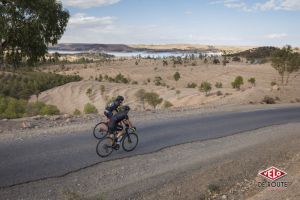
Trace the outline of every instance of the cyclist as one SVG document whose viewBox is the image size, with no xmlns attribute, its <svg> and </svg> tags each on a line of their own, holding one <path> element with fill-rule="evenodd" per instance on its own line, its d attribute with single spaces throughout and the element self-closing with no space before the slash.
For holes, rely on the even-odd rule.
<svg viewBox="0 0 300 200">
<path fill-rule="evenodd" d="M 114 101 L 107 105 L 107 107 L 105 109 L 104 114 L 108 119 L 109 120 L 111 119 L 113 115 L 119 111 L 122 104 L 124 100 L 124 97 L 122 96 L 118 96 Z"/>
<path fill-rule="evenodd" d="M 109 134 L 115 134 L 113 133 L 117 132 L 116 143 L 118 145 L 120 145 L 121 140 L 124 133 L 123 130 L 123 126 L 120 124 L 122 123 L 124 124 L 126 128 L 133 128 L 136 132 L 136 128 L 132 126 L 132 124 L 130 120 L 129 121 L 128 112 L 130 111 L 130 107 L 126 105 L 124 106 L 123 106 L 121 110 L 111 117 L 110 121 L 108 123 Z"/>
</svg>

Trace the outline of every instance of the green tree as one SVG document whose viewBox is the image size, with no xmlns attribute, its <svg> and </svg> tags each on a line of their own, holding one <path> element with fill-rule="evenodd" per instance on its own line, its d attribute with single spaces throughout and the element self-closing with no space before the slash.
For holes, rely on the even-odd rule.
<svg viewBox="0 0 300 200">
<path fill-rule="evenodd" d="M 176 86 L 177 84 L 177 82 L 181 77 L 179 72 L 176 72 L 173 76 L 173 77 L 176 82 Z"/>
<path fill-rule="evenodd" d="M 199 88 L 199 89 L 201 92 L 205 92 L 206 96 L 207 96 L 210 91 L 211 91 L 212 87 L 211 83 L 210 83 L 206 81 L 202 82 Z"/>
<path fill-rule="evenodd" d="M 36 62 L 46 54 L 48 46 L 56 44 L 63 34 L 67 25 L 69 17 L 68 11 L 64 10 L 60 1 L 52 0 L 32 0 L 28 1 L 12 0 L 1 0 L 0 5 L 0 60 L 4 60 L 16 67 L 21 64 L 22 59 L 26 60 L 28 64 L 33 64 Z"/>
<path fill-rule="evenodd" d="M 233 82 L 231 83 L 233 88 L 235 88 L 239 90 L 242 84 L 243 85 L 244 84 L 243 77 L 241 76 L 237 76 Z"/>
<path fill-rule="evenodd" d="M 153 92 L 148 92 L 150 93 L 145 93 L 145 100 L 149 105 L 153 106 L 154 109 L 156 109 L 156 106 L 162 103 L 163 99 L 159 97 L 159 95 L 158 94 Z"/>
<path fill-rule="evenodd" d="M 277 70 L 281 77 L 281 83 L 284 84 L 284 78 L 286 75 L 286 79 L 285 83 L 287 85 L 288 83 L 290 74 L 299 70 L 300 64 L 300 57 L 299 53 L 293 53 L 292 47 L 290 46 L 286 46 L 281 49 L 277 50 L 273 53 L 272 52 L 271 58 L 272 66 Z"/>
</svg>

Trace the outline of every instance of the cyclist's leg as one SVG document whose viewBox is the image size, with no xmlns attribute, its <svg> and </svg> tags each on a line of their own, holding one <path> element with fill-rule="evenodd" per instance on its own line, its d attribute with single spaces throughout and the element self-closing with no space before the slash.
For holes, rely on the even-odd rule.
<svg viewBox="0 0 300 200">
<path fill-rule="evenodd" d="M 118 124 L 117 127 L 117 138 L 119 138 L 124 135 L 124 133 L 123 126 Z"/>
</svg>

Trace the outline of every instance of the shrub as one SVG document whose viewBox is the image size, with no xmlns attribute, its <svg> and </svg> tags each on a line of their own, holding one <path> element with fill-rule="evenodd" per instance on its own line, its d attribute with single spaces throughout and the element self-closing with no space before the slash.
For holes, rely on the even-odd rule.
<svg viewBox="0 0 300 200">
<path fill-rule="evenodd" d="M 166 100 L 165 99 L 163 107 L 166 108 L 172 107 L 174 105 L 172 103 Z"/>
<path fill-rule="evenodd" d="M 163 99 L 158 97 L 160 96 L 156 93 L 152 92 L 149 93 L 145 93 L 145 100 L 149 105 L 153 106 L 154 109 L 156 109 L 156 106 L 162 103 Z"/>
<path fill-rule="evenodd" d="M 163 60 L 163 66 L 168 66 L 168 61 L 167 60 Z"/>
<path fill-rule="evenodd" d="M 84 113 L 87 114 L 97 113 L 98 111 L 95 106 L 90 103 L 86 103 L 88 104 L 85 104 L 84 109 Z"/>
<path fill-rule="evenodd" d="M 77 116 L 80 115 L 81 115 L 81 111 L 77 109 L 75 109 L 73 113 L 73 115 Z"/>
<path fill-rule="evenodd" d="M 206 81 L 202 82 L 199 88 L 199 89 L 201 92 L 205 92 L 206 95 L 208 95 L 208 94 L 211 90 L 212 88 L 211 83 L 210 83 Z"/>
<path fill-rule="evenodd" d="M 209 184 L 208 186 L 208 190 L 212 193 L 216 193 L 220 192 L 220 186 L 215 184 Z"/>
<path fill-rule="evenodd" d="M 196 88 L 197 86 L 197 84 L 195 83 L 188 83 L 187 86 L 187 88 Z"/>
<path fill-rule="evenodd" d="M 220 60 L 216 58 L 213 59 L 213 64 L 220 64 Z"/>
<path fill-rule="evenodd" d="M 0 97 L 0 118 L 10 118 L 8 119 L 18 118 L 26 116 L 45 115 L 51 115 L 58 114 L 60 113 L 57 107 L 52 105 L 45 105 L 47 104 L 41 102 L 29 103 L 28 102 L 24 100 L 20 100 L 9 97 Z"/>
<path fill-rule="evenodd" d="M 222 65 L 225 66 L 229 63 L 229 59 L 228 61 L 225 57 L 222 61 Z"/>
<path fill-rule="evenodd" d="M 270 84 L 272 85 L 270 86 L 274 86 L 278 84 L 274 81 L 273 80 Z"/>
<path fill-rule="evenodd" d="M 103 95 L 105 91 L 105 86 L 103 85 L 100 86 L 101 94 L 102 95 Z"/>
<path fill-rule="evenodd" d="M 241 58 L 237 56 L 234 56 L 232 59 L 232 61 L 237 62 L 241 62 Z"/>
<path fill-rule="evenodd" d="M 6 118 L 11 119 L 23 117 L 26 111 L 26 105 L 28 103 L 24 100 L 18 100 L 14 98 L 8 97 L 1 97 L 0 95 L 0 118 Z"/>
<path fill-rule="evenodd" d="M 103 78 L 101 74 L 99 76 L 94 79 L 97 81 L 102 82 Z"/>
<path fill-rule="evenodd" d="M 161 80 L 162 82 L 162 78 L 159 76 L 157 77 L 155 77 L 154 82 L 156 86 L 160 86 L 162 84 Z"/>
<path fill-rule="evenodd" d="M 40 114 L 43 115 L 56 115 L 60 114 L 60 112 L 58 108 L 56 106 L 52 105 L 48 105 L 44 106 L 40 111 Z"/>
<path fill-rule="evenodd" d="M 252 84 L 254 87 L 256 83 L 256 79 L 253 77 L 249 79 L 248 82 Z"/>
<path fill-rule="evenodd" d="M 26 114 L 29 116 L 41 115 L 41 111 L 46 105 L 45 103 L 41 102 L 37 102 L 33 103 L 29 103 L 26 108 Z"/>
<path fill-rule="evenodd" d="M 122 83 L 126 84 L 130 82 L 129 81 L 128 79 L 124 77 L 124 74 L 123 76 L 120 72 L 115 78 L 116 79 L 114 79 L 116 83 Z"/>
<path fill-rule="evenodd" d="M 241 76 L 237 76 L 233 82 L 231 83 L 233 88 L 238 89 L 240 89 L 241 85 L 243 85 L 244 84 L 243 79 L 243 77 Z"/>
<path fill-rule="evenodd" d="M 92 93 L 92 89 L 90 87 L 89 89 L 87 89 L 86 93 L 89 97 Z"/>
<path fill-rule="evenodd" d="M 135 95 L 138 100 L 142 102 L 143 108 L 144 110 L 145 97 L 146 91 L 143 89 L 139 89 L 135 94 Z"/>
<path fill-rule="evenodd" d="M 181 91 L 180 90 L 176 90 L 176 93 L 177 95 L 181 93 Z"/>
<path fill-rule="evenodd" d="M 176 72 L 173 76 L 174 80 L 177 82 L 181 77 L 179 72 Z"/>
<path fill-rule="evenodd" d="M 216 88 L 222 88 L 223 86 L 221 82 L 216 82 L 215 85 Z"/>
<path fill-rule="evenodd" d="M 265 96 L 262 101 L 263 103 L 270 104 L 275 104 L 276 103 L 274 98 L 273 98 L 269 96 Z"/>
<path fill-rule="evenodd" d="M 133 85 L 138 85 L 138 82 L 137 81 L 133 81 L 132 84 Z"/>
<path fill-rule="evenodd" d="M 220 91 L 217 91 L 216 95 L 218 96 L 222 96 L 224 94 Z"/>
</svg>

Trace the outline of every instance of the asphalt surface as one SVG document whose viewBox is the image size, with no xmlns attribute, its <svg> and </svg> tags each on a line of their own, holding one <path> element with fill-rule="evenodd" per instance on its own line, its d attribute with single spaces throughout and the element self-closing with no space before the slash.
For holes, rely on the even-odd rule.
<svg viewBox="0 0 300 200">
<path fill-rule="evenodd" d="M 22 141 L 17 141 L 6 143 L 0 142 L 0 188 L 10 187 L 16 184 L 20 184 L 52 177 L 57 177 L 80 170 L 98 163 L 129 156 L 154 152 L 169 146 L 195 141 L 213 139 L 260 128 L 268 126 L 288 123 L 293 122 L 300 122 L 300 107 L 295 107 L 291 108 L 286 108 L 262 110 L 247 112 L 233 112 L 214 114 L 207 116 L 191 116 L 184 118 L 178 118 L 168 121 L 160 121 L 136 124 L 138 131 L 140 142 L 136 149 L 132 152 L 128 153 L 121 150 L 113 152 L 109 157 L 104 159 L 97 156 L 95 149 L 98 141 L 92 137 L 92 126 L 90 131 L 80 133 L 61 135 L 43 136 Z"/>
</svg>

